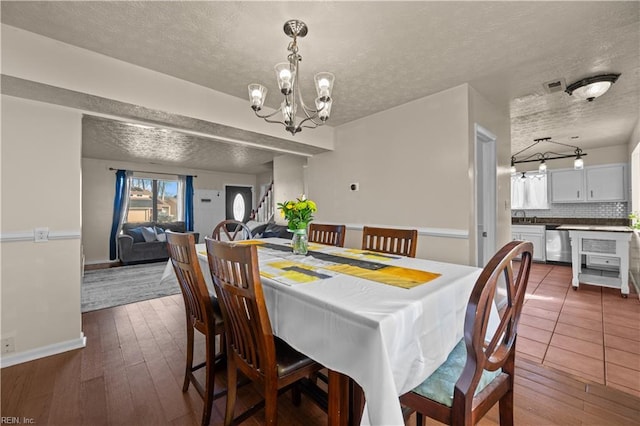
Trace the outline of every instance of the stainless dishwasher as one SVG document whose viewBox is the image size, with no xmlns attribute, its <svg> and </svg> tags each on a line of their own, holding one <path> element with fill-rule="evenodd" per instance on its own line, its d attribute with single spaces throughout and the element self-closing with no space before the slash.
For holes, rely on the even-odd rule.
<svg viewBox="0 0 640 426">
<path fill-rule="evenodd" d="M 546 261 L 571 263 L 571 246 L 569 236 L 569 231 L 563 230 L 548 229 L 545 231 L 546 243 Z"/>
</svg>

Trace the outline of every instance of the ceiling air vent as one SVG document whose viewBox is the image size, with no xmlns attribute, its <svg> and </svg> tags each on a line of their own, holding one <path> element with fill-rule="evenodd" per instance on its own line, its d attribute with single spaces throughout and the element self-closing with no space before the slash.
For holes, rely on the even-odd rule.
<svg viewBox="0 0 640 426">
<path fill-rule="evenodd" d="M 558 79 L 550 81 L 543 83 L 543 86 L 546 92 L 549 93 L 561 92 L 565 90 L 566 86 L 566 83 L 563 77 L 562 79 Z"/>
</svg>

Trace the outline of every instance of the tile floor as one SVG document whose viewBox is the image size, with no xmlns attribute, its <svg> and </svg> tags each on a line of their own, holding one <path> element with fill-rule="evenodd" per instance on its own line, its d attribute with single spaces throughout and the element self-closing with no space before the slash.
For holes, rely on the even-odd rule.
<svg viewBox="0 0 640 426">
<path fill-rule="evenodd" d="M 518 356 L 532 360 L 552 368 L 620 390 L 640 397 L 640 302 L 634 289 L 627 299 L 622 298 L 619 290 L 581 284 L 577 291 L 571 290 L 571 267 L 535 263 L 532 268 L 518 333 Z"/>
</svg>

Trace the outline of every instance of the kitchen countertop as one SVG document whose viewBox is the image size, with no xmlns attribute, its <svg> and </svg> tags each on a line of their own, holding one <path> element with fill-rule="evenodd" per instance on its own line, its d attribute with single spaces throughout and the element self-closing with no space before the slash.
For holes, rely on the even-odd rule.
<svg viewBox="0 0 640 426">
<path fill-rule="evenodd" d="M 628 228 L 631 223 L 629 219 L 621 218 L 570 218 L 548 217 L 543 217 L 539 218 L 534 216 L 535 217 L 512 217 L 512 225 L 544 225 L 546 229 L 557 229 L 562 226 L 586 226 L 609 227 L 616 227 Z M 624 230 L 613 231 L 615 232 L 630 232 L 631 228 Z"/>
<path fill-rule="evenodd" d="M 595 225 L 581 225 L 563 224 L 555 229 L 562 230 L 589 231 L 612 232 L 632 232 L 631 228 L 627 226 L 617 226 Z"/>
</svg>

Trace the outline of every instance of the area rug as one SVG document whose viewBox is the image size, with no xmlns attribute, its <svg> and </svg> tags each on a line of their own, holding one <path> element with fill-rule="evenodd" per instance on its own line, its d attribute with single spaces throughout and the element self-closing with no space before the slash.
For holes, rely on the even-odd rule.
<svg viewBox="0 0 640 426">
<path fill-rule="evenodd" d="M 87 312 L 141 301 L 171 295 L 178 294 L 180 290 L 176 280 L 160 280 L 167 264 L 166 262 L 116 267 L 105 269 L 86 271 L 84 275 L 81 290 L 81 312 Z"/>
</svg>

